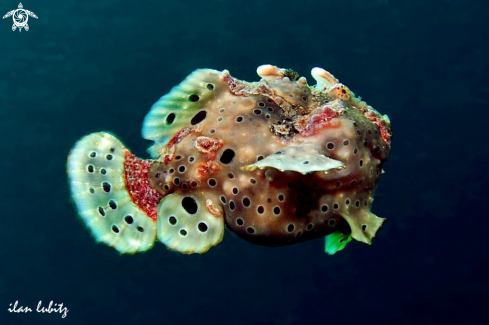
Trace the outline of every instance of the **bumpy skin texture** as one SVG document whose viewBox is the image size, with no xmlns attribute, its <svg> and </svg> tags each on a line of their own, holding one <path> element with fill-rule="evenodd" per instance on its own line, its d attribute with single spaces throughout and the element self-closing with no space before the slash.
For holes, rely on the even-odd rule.
<svg viewBox="0 0 489 325">
<path fill-rule="evenodd" d="M 143 122 L 143 136 L 155 143 L 149 150 L 153 159 L 143 160 L 136 157 L 114 136 L 106 132 L 92 133 L 79 140 L 70 153 L 67 168 L 72 196 L 82 220 L 91 231 L 96 240 L 113 247 L 121 253 L 134 253 L 148 250 L 157 239 L 173 250 L 188 254 L 205 252 L 222 240 L 225 226 L 245 240 L 265 246 L 280 246 L 328 235 L 325 250 L 331 254 L 343 248 L 351 238 L 369 244 L 384 220 L 370 213 L 374 192 L 384 163 L 389 155 L 391 134 L 389 120 L 359 99 L 333 76 L 323 69 L 314 68 L 311 73 L 318 84 L 309 87 L 305 78 L 290 70 L 265 65 L 258 68 L 259 82 L 248 83 L 231 77 L 228 71 L 196 70 L 153 106 Z"/>
<path fill-rule="evenodd" d="M 227 71 L 197 70 L 182 83 L 186 89 L 181 98 L 189 103 L 179 109 L 187 111 L 186 120 L 175 130 L 172 138 L 149 138 L 157 141 L 153 149 L 154 156 L 160 156 L 153 164 L 149 177 L 151 183 L 161 194 L 176 193 L 192 197 L 200 206 L 206 201 L 223 208 L 226 227 L 242 238 L 254 243 L 269 246 L 286 245 L 327 235 L 336 231 L 352 234 L 353 238 L 369 244 L 383 220 L 369 212 L 374 192 L 384 161 L 388 158 L 390 147 L 390 130 L 388 120 L 358 99 L 345 86 L 317 76 L 319 89 L 308 86 L 304 78 L 298 79 L 296 73 L 266 65 L 257 71 L 264 77 L 258 83 L 249 83 L 232 78 Z M 256 162 L 292 145 L 297 149 L 293 152 L 280 153 L 287 159 L 299 158 L 307 154 L 311 157 L 329 157 L 342 163 L 341 167 L 304 173 L 299 165 L 295 170 L 282 170 L 273 167 L 253 166 Z M 166 124 L 169 129 L 180 116 L 179 110 L 159 110 L 166 106 L 165 102 L 161 105 L 156 104 L 146 121 L 170 119 Z"/>
</svg>

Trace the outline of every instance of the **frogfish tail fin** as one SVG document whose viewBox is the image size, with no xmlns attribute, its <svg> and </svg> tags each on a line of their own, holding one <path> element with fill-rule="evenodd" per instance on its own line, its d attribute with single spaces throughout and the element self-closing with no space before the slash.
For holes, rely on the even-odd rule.
<svg viewBox="0 0 489 325">
<path fill-rule="evenodd" d="M 121 253 L 133 253 L 145 251 L 153 246 L 156 236 L 156 220 L 151 218 L 148 213 L 135 203 L 127 185 L 127 174 L 125 170 L 128 157 L 134 157 L 117 138 L 108 133 L 101 132 L 88 135 L 79 140 L 72 150 L 68 158 L 67 169 L 72 197 L 80 216 L 97 241 L 102 242 L 114 248 Z"/>
</svg>

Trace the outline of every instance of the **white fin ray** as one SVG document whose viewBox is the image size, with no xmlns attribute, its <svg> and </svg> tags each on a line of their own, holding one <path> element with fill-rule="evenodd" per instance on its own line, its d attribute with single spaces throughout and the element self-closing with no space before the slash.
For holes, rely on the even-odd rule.
<svg viewBox="0 0 489 325">
<path fill-rule="evenodd" d="M 152 158 L 157 158 L 162 154 L 162 150 L 171 139 L 174 136 L 183 128 L 191 126 L 190 120 L 201 110 L 204 110 L 208 100 L 212 95 L 216 82 L 219 78 L 220 72 L 209 69 L 199 69 L 190 74 L 187 78 L 178 85 L 172 88 L 170 92 L 162 97 L 152 107 L 144 119 L 142 131 L 142 136 L 146 139 L 156 141 L 148 150 Z"/>
<path fill-rule="evenodd" d="M 133 203 L 125 184 L 124 175 L 124 154 L 127 150 L 118 139 L 107 133 L 100 132 L 91 134 L 78 141 L 69 155 L 67 168 L 72 197 L 77 207 L 79 214 L 97 241 L 102 242 L 116 249 L 121 253 L 132 253 L 145 251 L 153 246 L 156 235 L 156 223 L 143 211 Z"/>
<path fill-rule="evenodd" d="M 277 152 L 255 163 L 243 167 L 243 170 L 248 171 L 252 171 L 256 169 L 273 168 L 283 171 L 295 171 L 304 174 L 317 171 L 323 171 L 325 172 L 332 169 L 336 169 L 344 167 L 343 163 L 337 160 L 325 156 L 319 153 L 318 149 L 318 145 L 310 143 L 306 143 L 296 146 L 291 146 L 281 149 Z"/>
<path fill-rule="evenodd" d="M 216 206 L 212 200 L 192 195 L 184 195 L 173 193 L 164 197 L 158 205 L 157 232 L 158 239 L 170 249 L 186 254 L 199 253 L 204 253 L 217 244 L 222 240 L 224 232 L 224 221 L 222 207 Z"/>
</svg>

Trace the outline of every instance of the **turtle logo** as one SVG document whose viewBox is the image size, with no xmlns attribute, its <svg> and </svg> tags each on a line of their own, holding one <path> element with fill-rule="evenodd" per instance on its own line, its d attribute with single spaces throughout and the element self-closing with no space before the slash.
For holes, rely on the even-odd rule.
<svg viewBox="0 0 489 325">
<path fill-rule="evenodd" d="M 11 16 L 13 17 L 13 21 L 12 30 L 14 31 L 18 28 L 20 33 L 23 27 L 27 32 L 29 29 L 29 27 L 27 23 L 28 19 L 28 16 L 30 16 L 37 19 L 39 17 L 32 12 L 24 9 L 22 3 L 19 3 L 18 8 L 9 12 L 3 16 L 3 19 L 7 18 Z"/>
</svg>

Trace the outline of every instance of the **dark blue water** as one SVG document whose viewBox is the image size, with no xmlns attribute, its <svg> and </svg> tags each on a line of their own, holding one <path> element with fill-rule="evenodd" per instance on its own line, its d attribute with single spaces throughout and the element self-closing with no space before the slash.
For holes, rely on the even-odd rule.
<svg viewBox="0 0 489 325">
<path fill-rule="evenodd" d="M 363 0 L 159 1 L 65 1 L 23 1 L 24 8 L 33 11 L 39 18 L 29 18 L 30 31 L 12 32 L 12 18 L 0 20 L 0 221 L 0 324 L 355 324 L 486 324 L 489 298 L 488 180 L 489 62 L 489 5 L 484 1 L 446 0 Z M 334 257 L 323 254 L 323 239 L 281 248 L 269 248 L 252 245 L 227 232 L 223 242 L 204 255 L 186 256 L 171 252 L 159 243 L 147 253 L 123 257 L 111 248 L 93 242 L 71 203 L 65 170 L 66 157 L 77 138 L 94 131 L 110 130 L 120 137 L 130 149 L 143 158 L 149 142 L 140 137 L 142 120 L 153 103 L 196 68 L 229 69 L 235 78 L 256 81 L 255 67 L 266 63 L 291 68 L 307 76 L 314 65 L 327 69 L 374 107 L 391 118 L 394 133 L 392 154 L 379 185 L 372 212 L 388 219 L 371 247 L 354 241 Z M 68 315 L 35 313 L 39 300 L 46 306 L 52 300 L 69 308 Z M 24 314 L 8 313 L 9 304 L 17 302 L 35 310 Z M 18 2 L 1 0 L 1 15 L 17 8 Z"/>
</svg>

